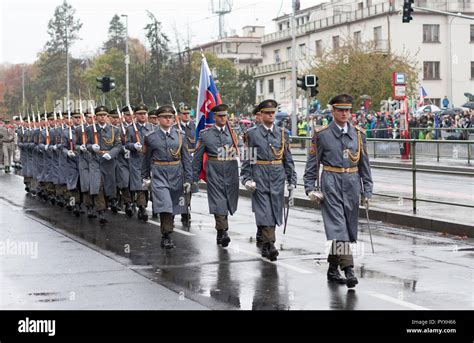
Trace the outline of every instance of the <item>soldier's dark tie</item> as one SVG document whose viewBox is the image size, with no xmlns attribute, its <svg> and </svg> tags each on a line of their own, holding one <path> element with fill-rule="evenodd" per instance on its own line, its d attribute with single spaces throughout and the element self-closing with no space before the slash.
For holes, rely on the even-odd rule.
<svg viewBox="0 0 474 343">
<path fill-rule="evenodd" d="M 170 132 L 166 132 L 166 136 L 169 137 L 170 137 Z"/>
</svg>

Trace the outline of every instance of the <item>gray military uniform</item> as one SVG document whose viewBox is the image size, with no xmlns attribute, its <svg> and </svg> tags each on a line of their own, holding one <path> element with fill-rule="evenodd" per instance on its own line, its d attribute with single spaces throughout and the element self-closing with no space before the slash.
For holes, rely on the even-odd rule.
<svg viewBox="0 0 474 343">
<path fill-rule="evenodd" d="M 363 185 L 362 192 L 368 198 L 372 197 L 373 184 L 371 174 L 364 130 L 356 128 L 348 123 L 348 132 L 344 135 L 334 121 L 326 127 L 315 131 L 313 135 L 304 176 L 304 181 L 306 193 L 315 190 L 319 171 L 318 160 L 323 166 L 339 168 L 356 168 L 349 172 L 335 172 L 324 169 L 321 176 L 321 188 L 324 198 L 321 207 L 327 239 L 348 242 L 353 242 L 357 241 L 358 227 L 359 197 L 361 192 L 361 184 Z M 357 162 L 351 161 L 351 156 L 356 157 L 358 150 L 360 154 Z M 359 150 L 359 141 L 359 136 L 361 145 Z"/>
<path fill-rule="evenodd" d="M 187 182 L 192 183 L 192 171 L 191 158 L 187 149 L 184 143 L 185 138 L 183 133 L 179 134 L 177 129 L 171 127 L 169 136 L 159 129 L 146 136 L 144 142 L 145 155 L 142 166 L 141 173 L 142 178 L 151 178 L 151 191 L 153 207 L 153 213 L 160 213 L 181 214 L 187 211 L 183 197 L 183 183 Z M 161 226 L 162 233 L 172 231 L 172 222 L 165 227 Z"/>
<path fill-rule="evenodd" d="M 252 193 L 252 208 L 254 212 L 257 226 L 268 227 L 274 227 L 282 224 L 284 200 L 285 180 L 290 184 L 296 185 L 297 179 L 294 163 L 289 147 L 289 135 L 287 131 L 284 131 L 285 139 L 285 146 L 282 146 L 282 130 L 274 125 L 270 133 L 264 125 L 259 125 L 246 131 L 245 141 L 250 154 L 256 153 L 256 162 L 250 158 L 246 158 L 242 164 L 241 176 L 243 184 L 252 179 L 256 184 L 256 191 Z M 269 234 L 264 232 L 264 242 L 270 242 L 275 240 L 274 232 Z"/>
<path fill-rule="evenodd" d="M 237 209 L 239 185 L 239 179 L 238 164 L 231 134 L 226 127 L 223 133 L 216 125 L 200 132 L 199 139 L 193 160 L 193 178 L 194 182 L 198 182 L 200 173 L 202 168 L 203 155 L 206 151 L 208 158 L 206 165 L 206 171 L 207 193 L 209 208 L 209 213 L 222 216 L 233 215 Z M 228 229 L 226 227 L 221 229 Z"/>
</svg>

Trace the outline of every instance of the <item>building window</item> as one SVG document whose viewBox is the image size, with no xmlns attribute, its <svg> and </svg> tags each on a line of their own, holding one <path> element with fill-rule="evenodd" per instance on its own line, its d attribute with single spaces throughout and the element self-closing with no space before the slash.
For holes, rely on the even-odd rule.
<svg viewBox="0 0 474 343">
<path fill-rule="evenodd" d="M 279 23 L 279 31 L 282 31 L 283 29 L 283 23 Z"/>
<path fill-rule="evenodd" d="M 423 27 L 423 43 L 439 43 L 439 33 L 440 25 L 436 25 L 424 24 Z"/>
<path fill-rule="evenodd" d="M 287 47 L 286 50 L 286 57 L 287 61 L 290 61 L 292 58 L 292 51 L 291 47 Z"/>
<path fill-rule="evenodd" d="M 430 98 L 431 103 L 436 106 L 441 107 L 441 99 L 439 98 Z"/>
<path fill-rule="evenodd" d="M 276 50 L 274 50 L 274 60 L 276 64 L 281 63 L 280 52 L 280 50 L 278 49 Z"/>
<path fill-rule="evenodd" d="M 361 31 L 357 31 L 355 32 L 354 33 L 354 42 L 355 46 L 359 46 L 361 43 L 362 42 L 361 37 Z"/>
<path fill-rule="evenodd" d="M 382 27 L 380 26 L 376 27 L 374 27 L 374 40 L 375 42 L 379 42 L 382 38 Z"/>
<path fill-rule="evenodd" d="M 336 52 L 340 47 L 340 37 L 338 36 L 333 36 L 332 41 L 333 39 L 333 48 Z"/>
<path fill-rule="evenodd" d="M 358 10 L 362 10 L 363 8 L 363 2 L 359 2 L 358 5 Z"/>
<path fill-rule="evenodd" d="M 305 58 L 306 56 L 306 46 L 303 42 L 303 44 L 299 44 L 299 57 L 301 58 Z"/>
<path fill-rule="evenodd" d="M 273 79 L 269 79 L 268 82 L 268 92 L 270 93 L 274 93 L 274 81 Z"/>
<path fill-rule="evenodd" d="M 427 80 L 439 80 L 440 78 L 440 62 L 426 61 L 424 62 L 423 63 L 423 71 L 424 79 Z"/>
<path fill-rule="evenodd" d="M 286 91 L 286 77 L 281 77 L 280 80 L 280 92 L 282 92 Z"/>
<path fill-rule="evenodd" d="M 470 42 L 473 43 L 474 43 L 474 26 L 472 23 L 470 26 Z"/>
<path fill-rule="evenodd" d="M 471 79 L 474 79 L 474 62 L 471 61 Z"/>
<path fill-rule="evenodd" d="M 317 40 L 315 43 L 316 57 L 322 57 L 323 55 L 323 45 L 322 40 Z"/>
<path fill-rule="evenodd" d="M 263 94 L 264 92 L 263 88 L 264 84 L 264 81 L 263 80 L 259 80 L 259 85 L 258 90 L 259 88 L 259 94 Z"/>
</svg>

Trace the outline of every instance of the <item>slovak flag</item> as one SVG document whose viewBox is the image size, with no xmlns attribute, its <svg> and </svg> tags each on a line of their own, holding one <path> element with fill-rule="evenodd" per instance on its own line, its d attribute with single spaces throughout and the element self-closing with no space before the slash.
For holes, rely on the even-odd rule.
<svg viewBox="0 0 474 343">
<path fill-rule="evenodd" d="M 199 86 L 197 105 L 196 136 L 198 139 L 200 131 L 211 126 L 215 123 L 212 111 L 210 111 L 213 107 L 222 103 L 220 96 L 215 84 L 205 56 L 203 55 L 201 67 Z M 206 181 L 206 172 L 205 168 L 207 159 L 207 154 L 204 154 L 203 159 L 203 164 L 199 179 Z M 198 141 L 196 138 L 196 145 Z"/>
<path fill-rule="evenodd" d="M 428 95 L 424 88 L 424 87 L 421 86 L 420 89 L 419 102 L 419 106 L 423 106 L 424 105 L 424 101 L 425 97 L 429 96 Z"/>
</svg>

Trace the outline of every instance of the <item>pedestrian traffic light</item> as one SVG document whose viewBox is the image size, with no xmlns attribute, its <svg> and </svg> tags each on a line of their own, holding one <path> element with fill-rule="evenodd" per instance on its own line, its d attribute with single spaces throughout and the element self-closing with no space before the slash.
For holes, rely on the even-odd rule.
<svg viewBox="0 0 474 343">
<path fill-rule="evenodd" d="M 304 78 L 305 85 L 307 88 L 312 87 L 314 87 L 316 84 L 316 76 L 314 75 L 305 75 Z"/>
<path fill-rule="evenodd" d="M 307 87 L 305 83 L 305 77 L 297 77 L 297 87 L 299 87 L 306 91 L 307 89 Z"/>
<path fill-rule="evenodd" d="M 103 92 L 105 93 L 110 91 L 111 90 L 115 89 L 115 79 L 107 76 L 103 76 L 105 77 L 98 77 L 96 78 L 97 84 L 97 89 L 99 89 Z"/>
<path fill-rule="evenodd" d="M 319 92 L 318 89 L 319 83 L 318 85 L 319 78 L 317 76 L 313 75 L 311 76 L 314 76 L 314 84 L 310 89 L 311 94 L 310 92 L 311 97 L 316 97 Z"/>
<path fill-rule="evenodd" d="M 409 23 L 414 18 L 410 15 L 413 11 L 412 5 L 414 2 L 414 0 L 404 0 L 403 11 L 402 22 L 405 23 Z"/>
</svg>

